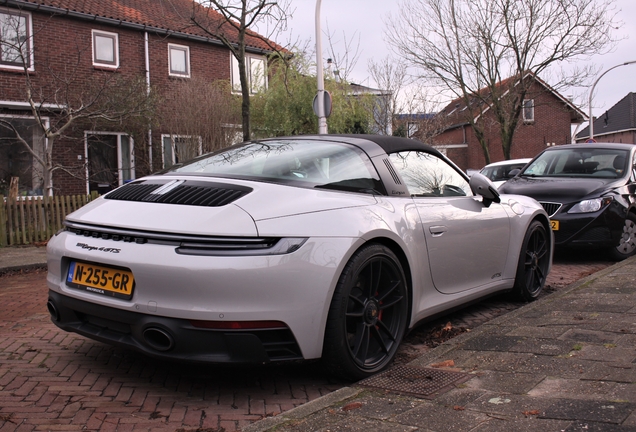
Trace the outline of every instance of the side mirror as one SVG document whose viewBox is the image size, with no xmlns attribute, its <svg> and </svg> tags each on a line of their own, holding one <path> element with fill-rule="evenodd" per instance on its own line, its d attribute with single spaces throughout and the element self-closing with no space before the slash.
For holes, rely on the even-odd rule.
<svg viewBox="0 0 636 432">
<path fill-rule="evenodd" d="M 501 201 L 500 196 L 496 188 L 492 182 L 485 176 L 479 173 L 474 173 L 470 178 L 469 183 L 471 190 L 475 195 L 479 195 L 483 197 L 484 206 L 489 207 L 492 202 L 498 203 Z"/>
<path fill-rule="evenodd" d="M 508 178 L 512 178 L 519 174 L 521 171 L 521 169 L 517 168 L 510 171 L 507 176 Z"/>
</svg>

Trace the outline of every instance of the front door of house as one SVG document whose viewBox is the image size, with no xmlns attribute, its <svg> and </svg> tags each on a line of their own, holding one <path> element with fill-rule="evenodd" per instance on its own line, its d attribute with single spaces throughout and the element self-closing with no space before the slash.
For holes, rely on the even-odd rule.
<svg viewBox="0 0 636 432">
<path fill-rule="evenodd" d="M 119 134 L 96 133 L 86 135 L 86 149 L 88 180 L 88 193 L 95 191 L 102 194 L 116 188 L 134 177 L 133 162 L 131 140 L 127 135 Z"/>
</svg>

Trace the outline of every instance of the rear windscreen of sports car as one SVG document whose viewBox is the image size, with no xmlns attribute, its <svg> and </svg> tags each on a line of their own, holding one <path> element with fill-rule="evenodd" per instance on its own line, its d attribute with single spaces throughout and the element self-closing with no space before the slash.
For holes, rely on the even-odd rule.
<svg viewBox="0 0 636 432">
<path fill-rule="evenodd" d="M 168 173 L 180 173 L 205 174 L 225 177 L 263 180 L 271 182 L 292 183 L 300 186 L 366 192 L 382 192 L 383 188 L 378 174 L 368 156 L 357 147 L 345 144 L 298 139 L 281 141 L 271 140 L 260 142 L 250 142 L 230 147 L 210 154 L 169 170 Z"/>
</svg>

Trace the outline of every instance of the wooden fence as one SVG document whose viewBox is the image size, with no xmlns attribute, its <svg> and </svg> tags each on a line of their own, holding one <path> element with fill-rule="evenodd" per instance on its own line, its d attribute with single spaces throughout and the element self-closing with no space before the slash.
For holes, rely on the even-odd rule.
<svg viewBox="0 0 636 432">
<path fill-rule="evenodd" d="M 14 200 L 7 199 L 0 194 L 0 247 L 18 245 L 24 245 L 45 242 L 61 228 L 66 215 L 78 209 L 98 196 L 98 194 L 88 196 L 84 195 L 48 197 L 20 197 Z"/>
</svg>

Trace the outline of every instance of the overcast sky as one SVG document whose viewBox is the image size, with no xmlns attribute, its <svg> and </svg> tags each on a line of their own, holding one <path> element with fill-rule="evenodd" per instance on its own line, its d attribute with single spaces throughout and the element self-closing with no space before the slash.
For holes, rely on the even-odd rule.
<svg viewBox="0 0 636 432">
<path fill-rule="evenodd" d="M 374 86 L 367 73 L 368 59 L 380 60 L 390 54 L 390 50 L 384 40 L 384 33 L 386 16 L 390 13 L 396 15 L 398 11 L 398 0 L 321 0 L 321 25 L 324 33 L 327 27 L 334 36 L 334 40 L 343 40 L 343 31 L 348 39 L 360 35 L 359 52 L 360 56 L 355 69 L 350 77 L 350 81 L 369 86 Z M 636 59 L 636 0 L 616 0 L 616 7 L 621 10 L 619 17 L 624 23 L 616 33 L 617 37 L 623 38 L 612 53 L 595 57 L 592 61 L 604 71 L 612 66 Z M 594 116 L 598 116 L 611 107 L 630 92 L 636 92 L 636 64 L 620 67 L 608 73 L 597 84 L 593 98 Z M 288 31 L 294 39 L 298 37 L 302 40 L 315 40 L 315 22 L 316 0 L 293 0 L 292 5 L 295 9 L 294 15 L 288 24 Z M 326 43 L 323 35 L 323 50 L 326 59 Z M 599 7 L 603 7 L 603 1 L 598 1 Z M 584 107 L 586 114 L 588 109 Z"/>
</svg>

